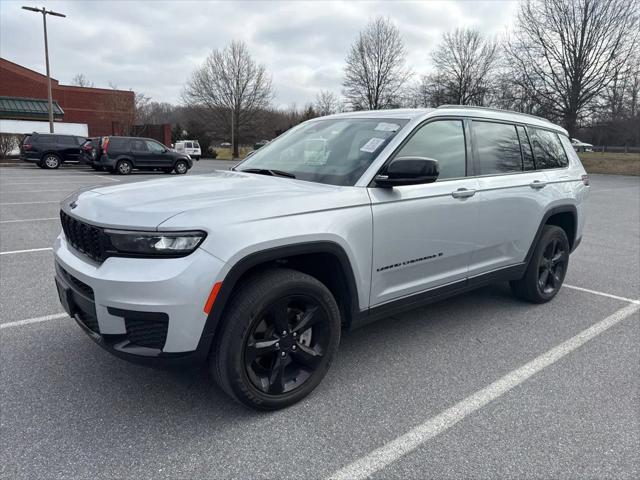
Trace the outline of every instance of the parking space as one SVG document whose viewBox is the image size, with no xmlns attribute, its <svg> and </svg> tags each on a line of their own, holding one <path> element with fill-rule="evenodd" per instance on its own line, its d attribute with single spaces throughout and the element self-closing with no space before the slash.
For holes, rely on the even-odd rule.
<svg viewBox="0 0 640 480">
<path fill-rule="evenodd" d="M 495 285 L 344 334 L 337 359 L 320 387 L 302 402 L 280 412 L 261 414 L 237 406 L 213 385 L 205 368 L 188 371 L 159 371 L 128 364 L 100 350 L 62 313 L 53 285 L 52 253 L 48 249 L 59 231 L 58 202 L 67 192 L 90 185 L 140 181 L 163 174 L 106 175 L 69 167 L 54 171 L 24 166 L 0 169 L 0 285 L 3 293 L 0 306 L 0 477 L 5 478 L 53 477 L 222 478 L 323 478 L 334 475 L 345 478 L 481 478 L 507 477 L 532 478 L 637 477 L 640 468 L 637 452 L 640 436 L 637 397 L 640 374 L 639 329 L 640 267 L 640 179 L 593 175 L 584 241 L 572 257 L 566 286 L 552 303 L 534 306 L 513 299 L 506 285 Z M 189 175 L 230 167 L 229 162 L 199 161 Z M 519 373 L 522 366 L 532 364 L 527 375 Z"/>
</svg>

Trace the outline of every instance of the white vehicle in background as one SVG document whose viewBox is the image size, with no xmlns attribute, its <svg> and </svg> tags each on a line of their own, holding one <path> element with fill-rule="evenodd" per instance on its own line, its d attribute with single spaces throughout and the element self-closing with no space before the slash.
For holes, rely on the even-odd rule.
<svg viewBox="0 0 640 480">
<path fill-rule="evenodd" d="M 593 150 L 593 145 L 588 143 L 583 142 L 575 138 L 571 138 L 571 143 L 574 148 L 577 152 L 592 152 Z"/>
<path fill-rule="evenodd" d="M 199 160 L 201 156 L 201 148 L 197 140 L 184 140 L 176 142 L 174 148 L 176 152 L 188 154 L 192 159 Z"/>
</svg>

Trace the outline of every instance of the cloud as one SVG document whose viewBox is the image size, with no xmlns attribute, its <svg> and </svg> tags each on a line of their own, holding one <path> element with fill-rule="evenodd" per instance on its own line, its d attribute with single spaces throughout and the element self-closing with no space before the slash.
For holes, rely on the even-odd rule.
<svg viewBox="0 0 640 480">
<path fill-rule="evenodd" d="M 155 100 L 179 103 L 182 89 L 194 68 L 203 61 L 212 49 L 221 48 L 234 38 L 245 41 L 256 60 L 265 65 L 272 76 L 276 92 L 276 103 L 283 106 L 293 103 L 300 105 L 313 101 L 318 90 L 325 89 L 340 93 L 345 57 L 351 44 L 368 20 L 380 15 L 388 18 L 398 26 L 406 43 L 408 66 L 419 75 L 430 71 L 429 54 L 444 32 L 459 27 L 471 26 L 491 35 L 502 33 L 513 17 L 517 3 L 510 1 L 460 1 L 374 2 L 337 2 L 303 1 L 279 2 L 257 1 L 217 2 L 51 1 L 45 7 L 67 14 L 67 18 L 48 18 L 48 27 L 52 76 L 64 83 L 69 83 L 76 73 L 82 73 L 97 86 L 108 87 L 110 82 L 122 88 L 143 92 Z M 0 2 L 0 56 L 41 72 L 44 68 L 41 16 L 20 9 L 24 1 L 4 1 Z"/>
</svg>

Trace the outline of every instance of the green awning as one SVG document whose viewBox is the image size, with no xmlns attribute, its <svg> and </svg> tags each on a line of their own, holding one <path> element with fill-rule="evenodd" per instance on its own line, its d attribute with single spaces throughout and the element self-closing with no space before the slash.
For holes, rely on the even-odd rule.
<svg viewBox="0 0 640 480">
<path fill-rule="evenodd" d="M 46 99 L 35 99 L 19 97 L 10 97 L 0 96 L 0 118 L 5 119 L 48 119 L 48 103 Z M 54 117 L 60 119 L 65 113 L 55 100 L 52 105 Z"/>
</svg>

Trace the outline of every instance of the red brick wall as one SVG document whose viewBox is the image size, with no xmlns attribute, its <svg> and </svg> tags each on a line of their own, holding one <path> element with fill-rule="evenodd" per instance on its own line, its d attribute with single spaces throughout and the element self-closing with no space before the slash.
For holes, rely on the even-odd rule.
<svg viewBox="0 0 640 480">
<path fill-rule="evenodd" d="M 64 111 L 63 121 L 75 123 L 87 123 L 90 136 L 98 136 L 112 134 L 126 134 L 133 124 L 134 118 L 134 93 L 129 91 L 81 87 L 62 85 L 56 80 L 52 78 L 52 95 Z M 47 80 L 45 76 L 4 59 L 0 58 L 0 96 L 10 96 L 47 99 Z"/>
</svg>

